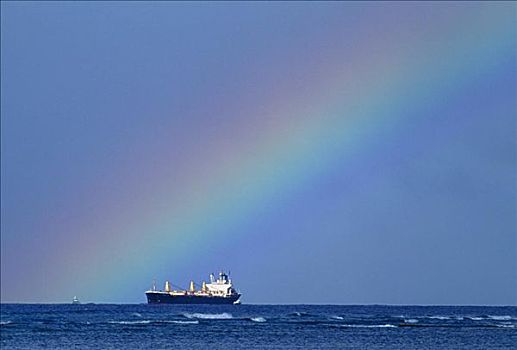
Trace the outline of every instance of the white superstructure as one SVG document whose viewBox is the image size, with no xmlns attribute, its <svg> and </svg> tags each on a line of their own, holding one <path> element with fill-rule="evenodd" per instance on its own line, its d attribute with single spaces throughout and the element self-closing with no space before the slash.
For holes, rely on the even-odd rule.
<svg viewBox="0 0 517 350">
<path fill-rule="evenodd" d="M 167 295 L 177 297 L 183 296 L 198 297 L 212 297 L 234 299 L 237 301 L 240 295 L 233 287 L 232 282 L 228 275 L 225 272 L 221 271 L 216 279 L 213 273 L 209 275 L 210 284 L 203 281 L 200 289 L 196 289 L 196 284 L 192 280 L 187 290 L 180 289 L 176 290 L 172 289 L 172 284 L 168 281 L 165 282 L 165 286 L 163 291 L 158 291 L 153 281 L 153 288 L 145 293 L 148 295 Z"/>
<path fill-rule="evenodd" d="M 219 272 L 219 277 L 216 281 L 213 274 L 210 274 L 210 283 L 202 285 L 206 287 L 205 291 L 209 294 L 220 296 L 227 296 L 233 294 L 232 283 L 230 278 L 223 272 Z"/>
</svg>

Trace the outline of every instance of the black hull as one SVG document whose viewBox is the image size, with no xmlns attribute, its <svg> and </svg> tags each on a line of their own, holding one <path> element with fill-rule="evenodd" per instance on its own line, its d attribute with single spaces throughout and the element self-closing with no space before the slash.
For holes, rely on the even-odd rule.
<svg viewBox="0 0 517 350">
<path fill-rule="evenodd" d="M 235 295 L 226 297 L 208 296 L 184 295 L 172 295 L 165 293 L 153 292 L 146 293 L 148 303 L 151 304 L 233 304 L 240 298 L 240 294 Z"/>
</svg>

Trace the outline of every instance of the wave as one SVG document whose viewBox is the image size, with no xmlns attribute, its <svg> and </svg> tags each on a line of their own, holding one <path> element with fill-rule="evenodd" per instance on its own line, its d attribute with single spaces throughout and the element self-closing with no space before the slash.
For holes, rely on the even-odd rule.
<svg viewBox="0 0 517 350">
<path fill-rule="evenodd" d="M 466 328 L 464 327 L 471 328 L 491 328 L 495 327 L 506 328 L 512 328 L 512 329 L 516 328 L 516 324 L 509 323 L 505 324 L 506 323 L 492 324 L 480 324 L 472 325 L 462 324 L 458 325 L 450 324 L 416 324 L 406 323 L 402 323 L 397 326 L 402 327 L 413 327 L 436 328 Z"/>
<path fill-rule="evenodd" d="M 432 319 L 444 320 L 448 320 L 451 318 L 448 316 L 427 316 L 427 318 Z"/>
<path fill-rule="evenodd" d="M 508 321 L 517 320 L 517 317 L 509 315 L 489 315 L 477 316 L 455 315 L 428 315 L 424 316 L 414 315 L 402 315 L 398 316 L 391 316 L 394 318 L 401 318 L 405 320 L 406 323 L 408 319 L 422 319 L 445 320 L 456 320 L 460 321 L 467 320 L 480 321 L 485 320 Z"/>
<path fill-rule="evenodd" d="M 192 321 L 184 320 L 139 320 L 137 321 L 109 321 L 110 324 L 134 325 L 143 325 L 161 323 L 186 324 L 197 324 L 200 322 L 197 320 L 190 320 Z"/>
<path fill-rule="evenodd" d="M 495 327 L 506 328 L 515 328 L 515 325 L 513 324 L 498 324 L 494 326 L 497 326 Z"/>
<path fill-rule="evenodd" d="M 480 321 L 484 319 L 483 317 L 477 317 L 471 316 L 467 316 L 468 319 L 475 321 Z"/>
<path fill-rule="evenodd" d="M 416 319 L 404 319 L 404 322 L 407 323 L 418 323 L 418 320 Z"/>
<path fill-rule="evenodd" d="M 162 323 L 166 323 L 183 324 L 199 324 L 199 321 L 197 320 L 160 320 L 162 321 L 157 321 L 155 322 Z"/>
<path fill-rule="evenodd" d="M 289 316 L 297 316 L 299 317 L 304 316 L 308 316 L 308 313 L 306 312 L 292 312 L 294 313 L 290 313 Z"/>
<path fill-rule="evenodd" d="M 344 318 L 341 316 L 330 316 L 331 319 L 339 320 L 343 320 Z"/>
<path fill-rule="evenodd" d="M 256 322 L 262 323 L 268 321 L 265 318 L 261 317 L 254 317 L 250 318 L 251 321 Z"/>
<path fill-rule="evenodd" d="M 0 321 L 0 324 L 1 326 L 10 324 L 13 322 L 9 320 L 5 321 Z"/>
<path fill-rule="evenodd" d="M 149 320 L 140 320 L 138 321 L 109 321 L 109 323 L 114 324 L 132 325 L 133 324 L 149 324 L 153 321 Z"/>
<path fill-rule="evenodd" d="M 501 315 L 489 315 L 488 318 L 494 320 L 511 320 L 512 318 L 511 316 L 507 315 L 499 316 Z"/>
<path fill-rule="evenodd" d="M 139 317 L 141 318 L 142 316 L 140 313 L 136 312 L 132 313 L 132 316 Z"/>
<path fill-rule="evenodd" d="M 517 320 L 515 317 L 508 315 L 499 315 L 477 316 L 473 316 L 451 315 L 448 316 L 444 315 L 418 316 L 411 316 L 407 315 L 405 316 L 391 316 L 397 318 L 404 318 L 404 322 L 408 322 L 409 319 L 413 320 L 420 319 L 444 320 L 455 320 L 462 321 L 466 319 L 476 321 L 488 320 L 505 321 Z"/>
<path fill-rule="evenodd" d="M 193 313 L 184 313 L 183 316 L 190 319 L 196 318 L 197 319 L 231 319 L 233 318 L 232 314 L 229 313 L 213 314 Z"/>
<path fill-rule="evenodd" d="M 394 328 L 399 327 L 396 325 L 389 324 L 377 325 L 371 325 L 353 324 L 343 324 L 345 325 L 340 325 L 341 327 L 352 328 Z"/>
</svg>

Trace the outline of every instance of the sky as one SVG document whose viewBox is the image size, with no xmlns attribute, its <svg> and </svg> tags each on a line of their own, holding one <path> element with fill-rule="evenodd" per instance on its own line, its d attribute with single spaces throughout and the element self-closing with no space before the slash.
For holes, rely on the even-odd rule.
<svg viewBox="0 0 517 350">
<path fill-rule="evenodd" d="M 244 303 L 421 304 L 517 305 L 517 4 L 510 2 L 427 2 L 423 3 L 371 2 L 214 2 L 1 2 L 1 302 L 70 302 L 76 294 L 82 302 L 142 303 L 153 280 L 186 287 L 191 279 L 200 282 L 212 272 L 228 269 Z"/>
</svg>

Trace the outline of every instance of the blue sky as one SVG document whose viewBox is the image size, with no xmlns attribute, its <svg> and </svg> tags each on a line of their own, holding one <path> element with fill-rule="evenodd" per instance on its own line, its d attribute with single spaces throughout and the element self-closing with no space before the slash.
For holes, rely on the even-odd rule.
<svg viewBox="0 0 517 350">
<path fill-rule="evenodd" d="M 67 302 L 75 295 L 93 302 L 144 302 L 143 292 L 153 278 L 186 286 L 191 278 L 199 281 L 220 268 L 230 269 L 246 303 L 516 304 L 517 300 L 516 137 L 517 88 L 515 3 L 276 3 L 2 2 L 1 43 L 1 288 L 2 302 Z M 37 295 L 27 286 L 38 286 Z"/>
</svg>

